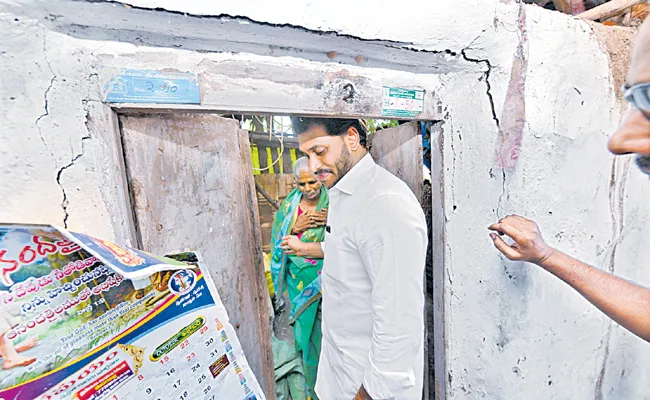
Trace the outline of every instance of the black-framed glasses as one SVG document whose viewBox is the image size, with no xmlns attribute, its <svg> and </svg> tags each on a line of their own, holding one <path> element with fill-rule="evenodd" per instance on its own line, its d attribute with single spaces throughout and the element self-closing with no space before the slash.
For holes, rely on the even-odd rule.
<svg viewBox="0 0 650 400">
<path fill-rule="evenodd" d="M 646 83 L 642 83 L 631 86 L 625 84 L 622 88 L 624 98 L 628 102 L 633 106 L 641 111 L 646 117 L 650 119 L 650 82 Z"/>
</svg>

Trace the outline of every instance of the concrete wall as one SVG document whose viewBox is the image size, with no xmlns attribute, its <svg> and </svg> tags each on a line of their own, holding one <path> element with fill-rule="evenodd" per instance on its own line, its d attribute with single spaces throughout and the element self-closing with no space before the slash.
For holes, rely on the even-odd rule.
<svg viewBox="0 0 650 400">
<path fill-rule="evenodd" d="M 118 3 L 17 0 L 0 2 L 0 122 L 0 221 L 51 223 L 125 243 L 133 239 L 115 137 L 113 112 L 101 102 L 100 86 L 108 68 L 173 68 L 198 72 L 212 85 L 204 93 L 212 103 L 264 106 L 275 102 L 279 108 L 352 115 L 377 113 L 371 95 L 350 106 L 336 101 L 320 87 L 338 79 L 353 79 L 370 92 L 384 83 L 425 84 L 428 92 L 427 118 L 442 120 L 441 182 L 443 197 L 436 200 L 445 222 L 438 265 L 438 317 L 444 312 L 444 323 L 438 325 L 439 355 L 444 355 L 436 388 L 450 399 L 549 399 L 586 398 L 603 399 L 644 398 L 650 391 L 650 347 L 609 321 L 574 292 L 538 268 L 504 261 L 491 246 L 485 227 L 502 216 L 514 212 L 538 219 L 549 242 L 593 264 L 648 286 L 650 248 L 644 245 L 650 232 L 650 184 L 625 157 L 616 161 L 606 152 L 607 135 L 619 124 L 623 109 L 617 94 L 630 33 L 598 29 L 566 16 L 510 1 L 449 0 L 433 2 L 414 1 L 304 2 L 299 0 L 219 2 L 155 0 L 131 0 L 129 8 Z M 234 73 L 228 65 L 247 62 L 251 69 Z M 297 83 L 292 70 L 314 71 Z M 272 89 L 277 97 L 263 97 Z M 266 90 L 255 91 L 268 80 Z"/>
</svg>

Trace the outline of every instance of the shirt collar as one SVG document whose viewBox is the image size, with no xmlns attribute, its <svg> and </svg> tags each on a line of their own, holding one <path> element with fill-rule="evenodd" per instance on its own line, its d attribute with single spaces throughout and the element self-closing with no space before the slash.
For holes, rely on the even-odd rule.
<svg viewBox="0 0 650 400">
<path fill-rule="evenodd" d="M 368 174 L 376 164 L 369 152 L 355 165 L 352 168 L 348 173 L 335 184 L 333 188 L 350 195 L 353 194 L 357 187 L 368 181 Z"/>
</svg>

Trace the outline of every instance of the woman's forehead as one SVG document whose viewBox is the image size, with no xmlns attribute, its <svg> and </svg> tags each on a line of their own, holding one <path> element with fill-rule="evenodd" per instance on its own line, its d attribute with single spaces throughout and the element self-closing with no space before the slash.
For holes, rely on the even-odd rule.
<svg viewBox="0 0 650 400">
<path fill-rule="evenodd" d="M 308 169 L 303 169 L 299 171 L 298 176 L 299 180 L 312 180 L 317 179 L 316 175 L 310 170 Z"/>
</svg>

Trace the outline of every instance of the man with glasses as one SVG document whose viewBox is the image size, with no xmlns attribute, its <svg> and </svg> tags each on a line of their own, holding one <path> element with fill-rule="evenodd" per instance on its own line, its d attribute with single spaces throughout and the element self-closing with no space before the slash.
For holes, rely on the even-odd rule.
<svg viewBox="0 0 650 400">
<path fill-rule="evenodd" d="M 625 280 L 581 262 L 546 244 L 536 223 L 520 216 L 511 215 L 490 226 L 489 229 L 495 232 L 490 234 L 495 246 L 510 260 L 531 262 L 543 268 L 568 284 L 613 320 L 644 340 L 650 341 L 650 289 Z M 625 99 L 635 108 L 614 135 L 609 139 L 609 150 L 616 155 L 635 154 L 636 165 L 646 174 L 650 175 L 650 18 L 642 26 L 635 45 L 624 91 Z M 499 235 L 507 235 L 515 242 L 511 245 L 507 244 Z"/>
</svg>

